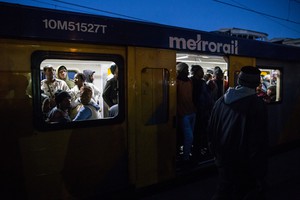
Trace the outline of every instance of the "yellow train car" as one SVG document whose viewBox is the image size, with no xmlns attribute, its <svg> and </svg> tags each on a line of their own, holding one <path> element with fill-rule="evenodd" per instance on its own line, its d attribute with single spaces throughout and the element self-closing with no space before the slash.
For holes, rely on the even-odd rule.
<svg viewBox="0 0 300 200">
<path fill-rule="evenodd" d="M 242 39 L 205 32 L 118 19 L 113 18 L 0 3 L 0 76 L 1 90 L 0 94 L 1 120 L 2 127 L 1 136 L 1 182 L 3 193 L 11 199 L 84 199 L 114 196 L 172 180 L 183 174 L 177 163 L 178 151 L 178 133 L 176 121 L 176 62 L 185 62 L 189 65 L 199 64 L 207 71 L 219 65 L 226 74 L 226 80 L 231 87 L 236 84 L 236 75 L 243 65 L 253 65 L 262 69 L 264 76 L 274 77 L 265 80 L 270 84 L 276 76 L 276 102 L 269 104 L 271 144 L 274 148 L 291 145 L 299 141 L 300 133 L 296 127 L 299 116 L 299 81 L 296 75 L 300 68 L 300 48 Z M 53 73 L 57 72 L 59 66 L 64 65 L 68 70 L 71 82 L 75 79 L 74 75 L 89 70 L 94 74 L 94 85 L 100 90 L 99 103 L 101 117 L 93 120 L 89 119 L 64 123 L 50 123 L 45 119 L 42 107 L 43 101 L 42 81 L 45 77 L 44 66 L 53 65 Z M 109 115 L 109 107 L 101 97 L 111 74 L 110 65 L 117 65 L 118 69 L 117 106 L 117 115 L 113 116 Z M 204 165 L 213 166 L 212 157 L 207 157 L 197 163 L 196 170 L 202 170 Z"/>
</svg>

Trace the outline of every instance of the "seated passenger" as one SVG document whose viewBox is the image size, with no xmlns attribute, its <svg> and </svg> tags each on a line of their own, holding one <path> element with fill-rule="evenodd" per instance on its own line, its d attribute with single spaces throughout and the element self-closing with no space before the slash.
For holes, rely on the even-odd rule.
<svg viewBox="0 0 300 200">
<path fill-rule="evenodd" d="M 49 113 L 48 118 L 48 122 L 52 123 L 55 122 L 63 123 L 70 122 L 71 120 L 68 111 L 70 109 L 71 105 L 71 97 L 68 92 L 60 90 L 58 90 L 55 94 L 55 99 L 56 105 Z"/>
<path fill-rule="evenodd" d="M 98 119 L 101 117 L 100 113 L 100 109 L 99 105 L 92 101 L 92 89 L 91 87 L 87 85 L 83 85 L 80 90 L 80 102 L 81 102 L 83 106 L 80 109 L 73 121 L 88 120 Z"/>
<path fill-rule="evenodd" d="M 114 64 L 109 68 L 114 76 L 106 82 L 102 95 L 103 99 L 108 106 L 111 107 L 116 104 L 118 103 L 118 66 Z"/>
</svg>

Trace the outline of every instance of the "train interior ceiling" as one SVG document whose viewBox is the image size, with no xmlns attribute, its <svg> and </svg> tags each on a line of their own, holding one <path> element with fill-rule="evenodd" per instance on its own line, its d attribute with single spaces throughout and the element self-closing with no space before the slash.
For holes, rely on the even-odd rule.
<svg viewBox="0 0 300 200">
<path fill-rule="evenodd" d="M 181 53 L 177 53 L 176 56 L 176 61 L 179 62 L 184 62 L 189 65 L 190 69 L 192 65 L 199 65 L 203 68 L 204 74 L 208 73 L 213 71 L 214 67 L 219 66 L 222 70 L 224 72 L 224 76 L 227 77 L 227 71 L 228 63 L 226 62 L 226 58 L 225 58 L 221 56 L 210 55 L 194 54 Z"/>
</svg>

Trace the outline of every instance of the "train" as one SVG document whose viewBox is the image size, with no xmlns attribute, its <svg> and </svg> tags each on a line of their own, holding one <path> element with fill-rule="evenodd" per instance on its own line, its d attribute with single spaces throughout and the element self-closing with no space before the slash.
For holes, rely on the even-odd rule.
<svg viewBox="0 0 300 200">
<path fill-rule="evenodd" d="M 288 147 L 299 144 L 300 134 L 298 126 L 300 115 L 300 47 L 240 38 L 216 33 L 158 24 L 103 16 L 27 6 L 8 3 L 0 3 L 0 79 L 1 87 L 0 98 L 1 126 L 1 190 L 12 199 L 90 199 L 118 194 L 129 190 L 136 191 L 179 178 L 214 165 L 212 156 L 198 162 L 195 170 L 181 169 L 178 165 L 178 132 L 176 120 L 176 63 L 184 62 L 191 66 L 196 64 L 202 66 L 205 72 L 218 66 L 224 71 L 224 75 L 229 87 L 234 87 L 241 67 L 251 65 L 259 68 L 262 72 L 262 77 L 276 86 L 276 100 L 268 104 L 270 147 L 274 152 L 284 151 Z M 102 99 L 99 103 L 102 113 L 101 119 L 76 121 L 65 123 L 47 123 L 43 118 L 41 105 L 42 99 L 41 84 L 44 66 L 49 64 L 56 67 L 63 65 L 68 69 L 70 79 L 74 79 L 74 74 L 82 72 L 87 69 L 93 71 L 95 76 L 94 84 L 102 91 L 110 74 L 110 67 L 113 63 L 118 66 L 118 114 L 113 117 L 107 116 L 108 108 Z"/>
</svg>

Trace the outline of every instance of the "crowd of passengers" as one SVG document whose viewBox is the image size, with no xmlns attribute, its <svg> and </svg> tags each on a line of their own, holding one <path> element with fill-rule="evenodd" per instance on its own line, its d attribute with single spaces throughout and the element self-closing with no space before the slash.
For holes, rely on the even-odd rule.
<svg viewBox="0 0 300 200">
<path fill-rule="evenodd" d="M 103 99 L 108 108 L 108 117 L 115 117 L 118 113 L 118 67 L 114 64 L 110 66 L 112 74 L 108 79 L 101 96 L 100 90 L 94 84 L 94 71 L 90 70 L 83 70 L 83 72 L 76 73 L 73 80 L 70 80 L 68 76 L 68 71 L 66 67 L 62 65 L 55 70 L 52 65 L 48 65 L 44 66 L 43 71 L 45 78 L 41 82 L 41 97 L 43 117 L 46 122 L 53 123 L 62 123 L 74 121 L 89 120 L 104 118 L 100 105 Z"/>
<path fill-rule="evenodd" d="M 178 159 L 179 161 L 194 160 L 198 161 L 207 159 L 209 156 L 207 136 L 207 127 L 211 112 L 215 102 L 228 90 L 228 82 L 224 76 L 224 73 L 220 67 L 216 66 L 213 70 L 207 70 L 206 74 L 200 65 L 193 65 L 190 67 L 185 63 L 178 63 L 176 67 L 177 73 L 177 103 L 178 129 L 177 137 Z M 257 95 L 263 99 L 267 103 L 276 101 L 276 77 L 271 78 L 268 74 L 267 76 L 261 76 L 261 84 L 256 89 Z"/>
</svg>

